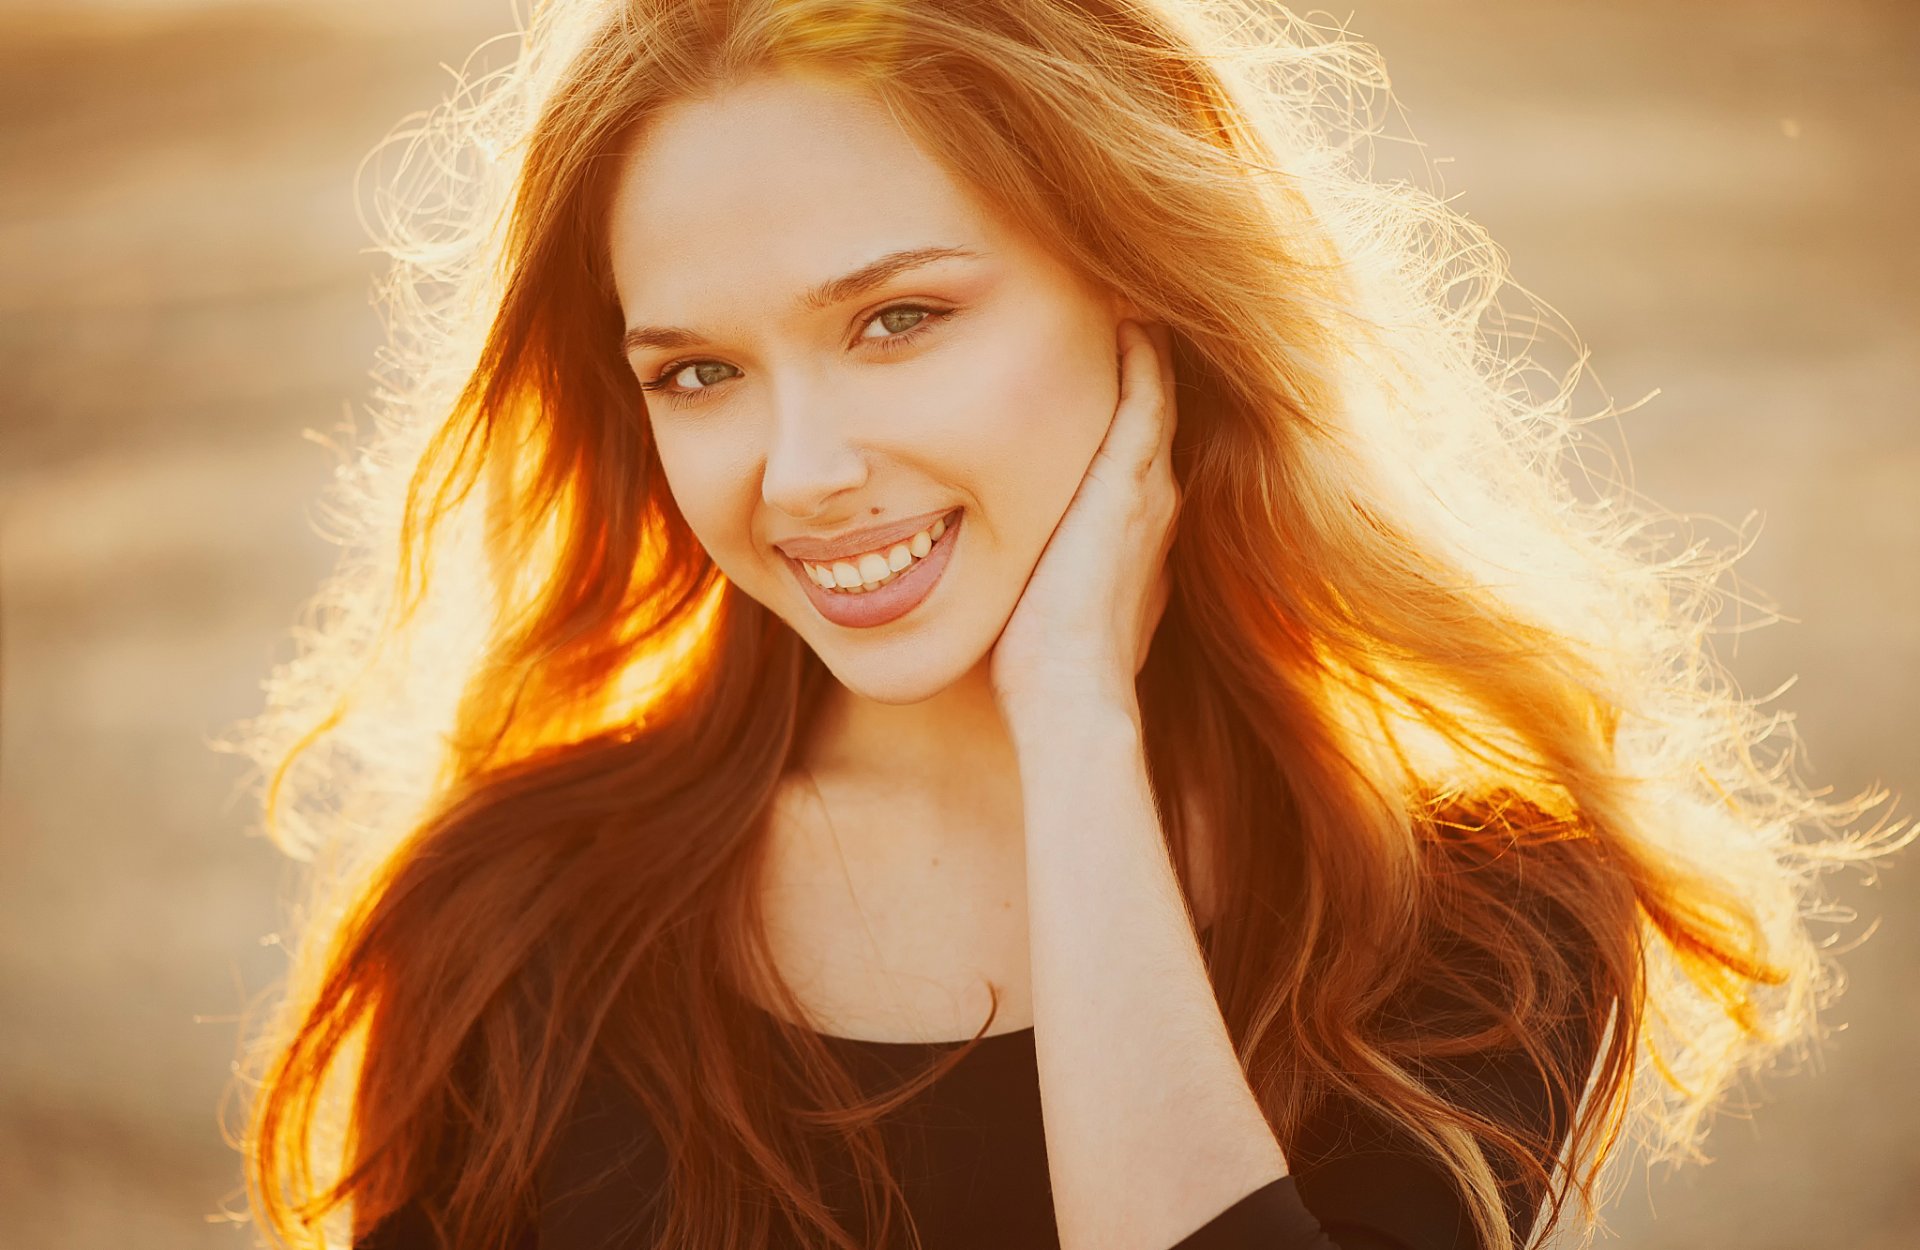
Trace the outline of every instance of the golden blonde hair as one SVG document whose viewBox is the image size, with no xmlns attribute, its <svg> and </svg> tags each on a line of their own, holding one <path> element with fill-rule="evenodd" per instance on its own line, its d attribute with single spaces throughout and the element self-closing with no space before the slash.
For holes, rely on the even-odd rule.
<svg viewBox="0 0 1920 1250">
<path fill-rule="evenodd" d="M 299 1245 L 350 1203 L 359 1228 L 411 1200 L 463 1247 L 503 1247 L 532 1211 L 534 1172 L 592 1065 L 614 1070 L 676 1143 L 667 1242 L 860 1245 L 824 1203 L 810 1149 L 820 1134 L 851 1153 L 877 1242 L 901 1214 L 876 1121 L 967 1051 L 885 1098 L 864 1100 L 816 1037 L 722 992 L 722 967 L 804 1015 L 772 972 L 751 890 L 767 806 L 831 677 L 789 627 L 718 574 L 665 491 L 607 276 L 604 216 L 618 157 L 663 106 L 763 71 L 824 74 L 869 90 L 943 164 L 1071 264 L 1174 330 L 1182 412 L 1174 460 L 1183 498 L 1169 605 L 1138 685 L 1150 767 L 1182 871 L 1194 819 L 1217 833 L 1219 904 L 1209 971 L 1249 1079 L 1282 1145 L 1321 1098 L 1346 1096 L 1406 1127 L 1443 1162 L 1490 1250 L 1527 1238 L 1503 1213 L 1502 1172 L 1553 1198 L 1543 1241 L 1575 1189 L 1592 1219 L 1600 1167 L 1630 1135 L 1657 1157 L 1685 1157 L 1732 1080 L 1812 1041 L 1838 978 L 1814 934 L 1822 872 L 1886 852 L 1899 825 L 1849 830 L 1885 793 L 1829 803 L 1792 776 L 1789 723 L 1737 694 L 1707 645 L 1727 556 L 1661 549 L 1657 512 L 1617 490 L 1583 501 L 1566 478 L 1582 440 L 1569 379 L 1543 399 L 1523 384 L 1532 363 L 1493 330 L 1505 261 L 1480 229 L 1417 186 L 1373 181 L 1362 159 L 1387 77 L 1371 47 L 1255 0 L 642 0 L 621 4 L 543 4 L 510 65 L 481 75 L 399 137 L 375 228 L 393 260 L 376 430 L 344 460 L 330 503 L 346 550 L 256 718 L 233 741 L 269 770 L 268 828 L 314 871 L 283 999 L 252 1045 L 260 1083 L 245 1133 L 250 1197 L 264 1227 Z M 1442 1096 L 1419 1057 L 1498 1050 L 1529 1055 L 1574 1121 L 1567 1152 Z M 1414 983 L 1446 984 L 1483 1013 L 1471 1030 L 1390 1018 L 1391 995 Z M 769 1084 L 776 1042 L 796 1048 L 803 1097 Z M 1548 1043 L 1570 1023 L 1592 1040 L 1575 1070 Z"/>
</svg>

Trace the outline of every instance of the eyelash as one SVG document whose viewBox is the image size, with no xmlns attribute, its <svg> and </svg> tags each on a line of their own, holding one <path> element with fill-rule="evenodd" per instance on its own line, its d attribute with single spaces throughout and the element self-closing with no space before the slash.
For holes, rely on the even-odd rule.
<svg viewBox="0 0 1920 1250">
<path fill-rule="evenodd" d="M 903 348 L 926 331 L 955 315 L 958 309 L 944 309 L 917 303 L 903 302 L 879 309 L 862 323 L 861 329 L 889 313 L 899 311 L 923 312 L 929 315 L 908 329 L 870 342 L 884 352 Z M 711 385 L 688 390 L 667 389 L 666 381 L 690 366 L 710 362 L 704 358 L 683 358 L 663 366 L 651 380 L 640 384 L 641 390 L 660 396 L 672 405 L 683 406 L 704 402 L 697 396 L 716 388 Z"/>
</svg>

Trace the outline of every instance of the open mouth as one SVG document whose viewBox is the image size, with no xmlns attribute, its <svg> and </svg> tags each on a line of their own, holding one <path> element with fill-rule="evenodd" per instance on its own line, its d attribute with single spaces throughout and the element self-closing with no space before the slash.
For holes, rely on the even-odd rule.
<svg viewBox="0 0 1920 1250">
<path fill-rule="evenodd" d="M 932 594 L 952 560 L 965 509 L 956 509 L 910 540 L 911 562 L 900 569 L 867 567 L 873 578 L 856 586 L 827 588 L 801 561 L 787 558 L 814 608 L 826 619 L 843 627 L 864 628 L 886 624 L 908 614 Z M 838 561 L 833 567 L 850 577 L 861 571 L 850 561 Z M 875 553 L 868 553 L 861 561 L 869 561 Z"/>
<path fill-rule="evenodd" d="M 883 553 L 868 553 L 856 559 L 814 562 L 794 560 L 800 574 L 824 593 L 829 595 L 858 596 L 874 593 L 914 573 L 947 538 L 954 528 L 963 509 L 956 508 L 920 533 L 927 535 L 923 550 L 915 550 L 922 545 L 920 534 L 893 545 L 889 552 L 905 546 L 907 563 L 899 567 L 873 568 L 868 563 L 871 559 L 888 560 Z M 842 584 L 845 577 L 859 577 L 863 572 L 870 576 L 852 585 Z"/>
</svg>

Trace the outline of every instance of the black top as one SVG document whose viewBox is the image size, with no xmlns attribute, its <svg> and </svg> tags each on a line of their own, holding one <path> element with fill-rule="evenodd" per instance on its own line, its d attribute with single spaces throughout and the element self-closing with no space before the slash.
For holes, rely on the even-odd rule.
<svg viewBox="0 0 1920 1250">
<path fill-rule="evenodd" d="M 884 1122 L 882 1132 L 926 1250 L 1056 1250 L 1059 1245 L 1049 1184 L 1033 1028 L 987 1036 L 959 1065 Z M 1286 1153 L 1291 1172 L 1243 1197 L 1174 1245 L 1178 1250 L 1479 1250 L 1463 1201 L 1439 1163 L 1405 1130 L 1334 1098 L 1305 1122 Z M 643 1110 L 617 1084 L 591 1077 L 539 1175 L 540 1215 L 518 1250 L 601 1250 L 652 1245 L 633 1236 L 653 1212 L 648 1202 L 665 1187 L 667 1157 Z M 1420 1070 L 1445 1090 L 1451 1103 L 1480 1110 L 1565 1144 L 1571 1108 L 1556 1106 L 1541 1075 L 1516 1051 L 1465 1059 L 1426 1062 Z M 889 1084 L 961 1043 L 882 1042 L 822 1035 L 866 1089 Z M 355 1250 L 438 1250 L 419 1210 L 409 1205 L 355 1243 Z M 1522 1185 L 1508 1160 L 1490 1150 L 1490 1163 L 1504 1184 L 1516 1247 L 1525 1245 L 1545 1194 Z M 1590 1073 L 1598 1037 L 1583 1037 L 1563 1044 L 1562 1057 L 1575 1072 Z M 1455 1003 L 1423 988 L 1410 1000 L 1413 1012 L 1446 1013 Z M 841 1218 L 859 1218 L 858 1200 L 849 1186 L 844 1203 L 829 1193 Z"/>
</svg>

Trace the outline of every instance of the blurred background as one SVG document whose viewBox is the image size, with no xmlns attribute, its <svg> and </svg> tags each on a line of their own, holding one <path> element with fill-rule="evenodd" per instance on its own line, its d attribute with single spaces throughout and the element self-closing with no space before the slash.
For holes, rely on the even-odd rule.
<svg viewBox="0 0 1920 1250">
<path fill-rule="evenodd" d="M 354 215 L 354 167 L 402 115 L 440 100 L 470 48 L 513 22 L 508 0 L 0 1 L 0 769 L 0 1248 L 244 1247 L 238 1161 L 218 1129 L 243 1009 L 281 970 L 271 945 L 293 870 L 262 838 L 242 766 L 205 744 L 259 707 L 259 679 L 290 651 L 285 632 L 332 558 L 308 511 L 334 460 L 302 431 L 333 429 L 362 403 L 380 327 L 369 298 L 379 266 Z M 1793 619 L 1718 644 L 1743 691 L 1759 696 L 1798 676 L 1777 704 L 1796 712 L 1805 773 L 1842 796 L 1882 782 L 1920 803 L 1914 712 L 1920 685 L 1920 251 L 1913 242 L 1920 178 L 1920 7 L 1909 0 L 1364 0 L 1329 15 L 1384 52 L 1400 106 L 1447 193 L 1510 253 L 1516 281 L 1560 310 L 1592 350 L 1595 379 L 1622 406 L 1661 393 L 1597 434 L 1625 439 L 1635 486 L 1725 546 L 1752 514 L 1738 588 Z M 1902 856 L 1872 885 L 1849 873 L 1829 885 L 1859 915 L 1832 1038 L 1811 1064 L 1750 1087 L 1715 1124 L 1705 1167 L 1635 1169 L 1610 1208 L 1602 1243 L 1654 1250 L 1910 1247 L 1920 1222 L 1920 994 L 1919 882 Z M 1420 152 L 1383 144 L 1382 175 L 1418 175 Z M 1729 628 L 1757 615 L 1730 601 Z"/>
</svg>

